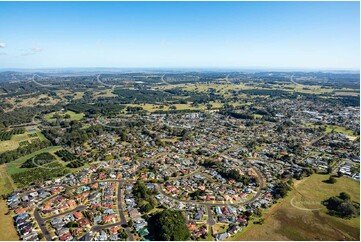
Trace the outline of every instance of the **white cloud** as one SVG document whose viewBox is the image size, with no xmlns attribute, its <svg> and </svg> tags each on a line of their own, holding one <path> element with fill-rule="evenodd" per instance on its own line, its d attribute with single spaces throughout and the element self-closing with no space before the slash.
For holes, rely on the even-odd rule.
<svg viewBox="0 0 361 242">
<path fill-rule="evenodd" d="M 34 55 L 43 51 L 45 49 L 38 47 L 34 47 L 27 49 L 23 50 L 23 53 L 21 53 L 21 56 L 25 56 Z"/>
<path fill-rule="evenodd" d="M 43 48 L 38 47 L 34 47 L 30 49 L 31 51 L 35 53 L 42 52 L 43 50 Z"/>
<path fill-rule="evenodd" d="M 6 46 L 6 44 L 4 43 L 0 43 L 0 48 L 5 48 Z"/>
</svg>

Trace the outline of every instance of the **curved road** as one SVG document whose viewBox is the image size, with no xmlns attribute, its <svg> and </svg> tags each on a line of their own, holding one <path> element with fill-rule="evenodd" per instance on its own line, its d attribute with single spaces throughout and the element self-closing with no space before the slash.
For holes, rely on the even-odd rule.
<svg viewBox="0 0 361 242">
<path fill-rule="evenodd" d="M 257 168 L 253 167 L 253 169 L 257 174 L 257 179 L 259 183 L 259 188 L 254 196 L 250 199 L 246 201 L 234 203 L 235 204 L 213 203 L 201 202 L 190 200 L 183 200 L 175 198 L 164 192 L 159 183 L 156 184 L 156 187 L 159 192 L 170 199 L 185 203 L 191 203 L 206 206 L 208 215 L 207 224 L 211 226 L 216 223 L 212 215 L 212 207 L 216 206 L 233 205 L 242 205 L 251 203 L 255 201 L 261 194 L 262 188 L 264 187 L 264 183 L 263 178 L 261 172 Z M 101 180 L 104 182 L 114 182 L 118 183 L 118 190 L 117 195 L 118 205 L 117 203 L 120 221 L 116 223 L 100 226 L 101 225 L 96 225 L 91 228 L 91 230 L 96 232 L 100 230 L 115 226 L 124 226 L 129 240 L 133 241 L 134 239 L 129 227 L 126 227 L 127 223 L 122 207 L 122 187 L 123 183 L 130 182 L 136 182 L 136 180 L 130 179 L 118 180 L 112 179 L 107 180 Z M 37 206 L 34 212 L 34 216 L 39 225 L 40 228 L 45 237 L 48 242 L 51 238 L 49 232 L 46 228 L 45 221 L 56 217 L 71 213 L 78 210 L 82 210 L 86 209 L 86 205 L 81 205 L 71 210 L 55 215 L 46 218 L 42 218 L 39 213 L 40 210 Z M 62 186 L 65 188 L 69 188 L 74 189 L 74 188 L 90 184 L 92 183 L 87 183 L 71 187 L 65 184 L 56 186 Z M 192 173 L 193 175 L 199 171 L 197 168 L 197 171 Z M 48 198 L 42 202 L 51 199 Z M 230 157 L 226 158 L 234 159 Z M 92 180 L 93 183 L 96 180 Z"/>
<path fill-rule="evenodd" d="M 230 205 L 243 205 L 251 203 L 255 201 L 261 194 L 262 189 L 264 185 L 264 182 L 261 174 L 259 170 L 254 168 L 253 168 L 259 177 L 257 179 L 259 183 L 259 188 L 256 193 L 253 197 L 246 201 L 234 203 L 233 204 L 221 203 L 212 203 L 202 202 L 191 200 L 184 200 L 172 197 L 172 196 L 168 194 L 162 189 L 160 184 L 156 184 L 157 188 L 158 191 L 163 195 L 171 199 L 175 200 L 179 202 L 203 205 L 219 206 Z"/>
<path fill-rule="evenodd" d="M 39 213 L 40 208 L 36 207 L 34 212 L 34 216 L 39 225 L 39 226 L 47 241 L 51 241 L 52 239 L 49 232 L 46 228 L 45 223 L 46 221 L 57 217 L 60 216 L 64 215 L 80 210 L 85 210 L 86 208 L 86 206 L 85 205 L 81 205 L 71 210 L 61 213 L 48 217 L 44 218 L 42 218 Z"/>
<path fill-rule="evenodd" d="M 122 199 L 121 188 L 123 184 L 123 182 L 135 182 L 135 180 L 130 180 L 126 179 L 124 180 L 102 180 L 105 182 L 114 182 L 118 183 L 118 190 L 117 194 L 119 218 L 120 218 L 120 222 L 115 223 L 101 226 L 100 225 L 96 225 L 91 228 L 91 231 L 98 231 L 102 229 L 104 229 L 115 226 L 122 226 L 127 225 L 127 223 L 122 207 Z M 88 207 L 85 205 L 81 205 L 69 211 L 68 211 L 44 218 L 40 216 L 40 210 L 37 206 L 34 211 L 34 217 L 36 220 L 39 226 L 47 241 L 53 240 L 52 239 L 50 235 L 50 234 L 45 225 L 45 221 L 64 215 L 80 210 L 84 210 Z M 64 188 L 68 188 L 73 189 L 82 186 L 90 184 L 91 183 L 86 183 L 88 184 L 83 184 L 71 187 L 65 184 L 61 185 L 57 185 L 59 186 L 63 186 Z M 133 241 L 134 239 L 133 235 L 131 234 L 130 229 L 131 228 L 127 227 L 125 229 L 127 233 L 128 237 L 129 240 Z M 44 202 L 52 198 L 53 196 L 46 198 L 43 202 Z"/>
</svg>

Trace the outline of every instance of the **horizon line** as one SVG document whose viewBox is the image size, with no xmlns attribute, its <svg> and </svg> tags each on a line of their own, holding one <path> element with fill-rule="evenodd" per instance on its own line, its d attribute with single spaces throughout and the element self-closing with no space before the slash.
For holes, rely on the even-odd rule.
<svg viewBox="0 0 361 242">
<path fill-rule="evenodd" d="M 214 70 L 221 71 L 219 70 L 228 71 L 243 71 L 247 70 L 258 71 L 302 71 L 302 72 L 309 71 L 315 72 L 316 71 L 336 71 L 340 72 L 347 71 L 360 72 L 360 69 L 354 68 L 348 68 L 342 67 L 338 68 L 332 67 L 334 68 L 328 67 L 323 68 L 297 67 L 164 67 L 158 66 L 160 67 L 8 67 L 0 68 L 0 72 L 9 71 L 18 71 L 25 70 L 23 71 L 40 70 L 81 70 L 79 69 L 86 70 L 90 70 L 103 69 L 108 70 L 115 69 L 122 70 L 126 69 L 141 70 L 163 70 L 161 69 L 168 70 L 201 70 L 206 71 Z"/>
</svg>

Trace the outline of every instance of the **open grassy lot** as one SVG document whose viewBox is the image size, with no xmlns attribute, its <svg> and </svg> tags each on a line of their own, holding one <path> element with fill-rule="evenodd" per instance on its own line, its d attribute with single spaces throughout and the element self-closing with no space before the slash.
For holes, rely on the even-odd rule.
<svg viewBox="0 0 361 242">
<path fill-rule="evenodd" d="M 348 129 L 347 128 L 335 125 L 326 125 L 322 126 L 327 128 L 326 129 L 325 133 L 331 133 L 334 129 L 334 132 L 348 135 L 349 136 L 353 136 L 353 131 Z M 320 127 L 311 123 L 305 123 L 304 126 L 307 127 Z"/>
<path fill-rule="evenodd" d="M 152 112 L 162 110 L 164 111 L 169 110 L 170 107 L 174 105 L 160 105 L 150 104 L 146 103 L 148 104 L 130 104 L 126 106 L 137 107 L 141 107 L 145 110 L 149 112 Z M 174 104 L 177 110 L 183 110 L 187 109 L 192 110 L 204 110 L 206 109 L 206 105 L 200 105 L 197 107 L 193 107 L 191 106 L 191 102 L 186 103 L 188 104 Z"/>
<path fill-rule="evenodd" d="M 288 84 L 284 84 L 274 89 L 277 89 L 287 91 L 292 91 L 301 93 L 312 94 L 319 94 L 330 93 L 334 91 L 336 89 L 330 88 L 328 88 L 315 85 L 303 85 L 299 84 L 299 85 L 292 83 Z"/>
<path fill-rule="evenodd" d="M 135 107 L 141 107 L 145 110 L 149 112 L 159 111 L 160 110 L 167 111 L 172 105 L 163 105 L 151 104 L 147 103 L 145 104 L 129 104 L 126 106 Z M 173 104 L 176 108 L 176 110 L 207 110 L 208 108 L 206 104 L 200 104 L 196 107 L 192 106 L 192 102 L 188 102 L 187 104 Z M 208 103 L 212 105 L 211 109 L 217 109 L 222 108 L 224 104 L 218 101 L 212 101 Z M 242 104 L 238 102 L 232 102 L 228 103 L 230 104 L 236 107 L 236 106 L 249 105 L 251 104 L 251 102 L 247 103 L 248 104 L 242 103 Z"/>
<path fill-rule="evenodd" d="M 63 113 L 59 112 L 55 112 L 49 113 L 45 115 L 44 114 L 44 118 L 48 121 L 56 120 L 53 118 L 54 114 L 59 114 L 63 119 L 66 114 L 69 114 L 70 116 L 69 120 L 79 120 L 83 118 L 84 117 L 84 113 L 76 113 L 72 111 L 67 111 Z"/>
<path fill-rule="evenodd" d="M 19 167 L 23 164 L 22 163 L 38 154 L 46 152 L 51 152 L 60 149 L 60 147 L 58 146 L 51 146 L 46 148 L 45 148 L 22 157 L 18 159 L 7 164 L 7 171 L 9 175 L 21 172 L 27 169 L 29 168 L 21 168 Z"/>
<path fill-rule="evenodd" d="M 213 89 L 215 93 L 221 94 L 227 96 L 229 96 L 227 92 L 230 90 L 245 90 L 254 89 L 254 87 L 248 85 L 243 83 L 237 84 L 229 84 L 223 83 L 225 84 L 213 83 L 196 83 L 192 84 L 189 83 L 185 84 L 171 85 L 158 87 L 158 88 L 163 90 L 175 88 L 179 88 L 187 91 L 198 92 L 205 92 L 207 93 Z"/>
<path fill-rule="evenodd" d="M 214 89 L 216 93 L 225 95 L 225 96 L 229 95 L 226 93 L 230 90 L 245 90 L 254 89 L 254 86 L 243 83 L 238 84 L 230 83 L 196 83 L 192 84 L 188 83 L 184 84 L 171 85 L 159 87 L 159 89 L 163 89 L 180 88 L 184 90 L 190 91 L 201 92 L 207 92 L 211 90 L 209 89 Z M 292 83 L 286 83 L 278 85 L 274 85 L 270 88 L 276 90 L 281 90 L 291 92 L 296 92 L 310 94 L 325 94 L 335 92 L 334 96 L 335 95 L 345 95 L 349 92 L 349 95 L 356 96 L 358 95 L 357 90 L 347 89 L 337 89 L 326 87 L 319 86 L 315 85 L 305 85 Z M 268 88 L 256 87 L 259 89 L 270 89 Z"/>
<path fill-rule="evenodd" d="M 31 168 L 21 168 L 21 166 L 26 160 L 31 158 L 41 153 L 43 153 L 48 152 L 56 157 L 56 161 L 65 167 L 69 162 L 62 161 L 61 158 L 56 155 L 55 156 L 55 152 L 62 149 L 62 147 L 58 146 L 51 146 L 35 152 L 26 156 L 24 156 L 14 161 L 7 164 L 7 173 L 8 175 L 11 180 L 10 175 L 22 172 L 28 169 L 33 169 Z M 75 172 L 84 168 L 89 167 L 89 163 L 85 163 L 84 166 L 83 166 L 76 168 L 68 168 L 71 172 Z"/>
<path fill-rule="evenodd" d="M 13 182 L 12 178 L 8 175 L 5 164 L 1 165 L 0 166 L 0 195 L 3 194 L 7 194 L 11 192 L 16 189 L 16 187 Z"/>
<path fill-rule="evenodd" d="M 34 97 L 28 96 L 21 96 L 9 98 L 5 99 L 6 102 L 11 104 L 15 106 L 13 107 L 35 107 L 36 105 L 40 105 L 45 106 L 54 105 L 58 103 L 60 101 L 46 94 L 42 94 Z M 11 109 L 9 109 L 9 111 L 15 109 L 13 108 Z"/>
<path fill-rule="evenodd" d="M 55 92 L 57 96 L 55 97 L 56 99 L 63 102 L 67 102 L 67 97 L 71 96 L 72 98 L 72 100 L 76 100 L 80 99 L 84 96 L 84 92 L 75 92 L 67 90 L 56 90 Z"/>
<path fill-rule="evenodd" d="M 17 149 L 19 146 L 21 142 L 28 141 L 30 144 L 33 139 L 40 139 L 40 141 L 42 141 L 46 139 L 39 129 L 37 128 L 31 127 L 27 127 L 25 132 L 26 133 L 22 134 L 13 135 L 10 140 L 8 140 L 0 141 L 0 153 L 11 150 Z M 35 132 L 30 132 L 28 131 L 32 129 L 35 129 Z M 32 134 L 37 134 L 32 136 L 34 136 L 35 137 L 31 137 Z"/>
<path fill-rule="evenodd" d="M 333 129 L 334 131 L 334 132 L 348 135 L 352 136 L 353 135 L 353 131 L 351 130 L 349 130 L 343 127 L 334 125 L 327 125 L 326 129 L 326 133 L 331 133 Z"/>
<path fill-rule="evenodd" d="M 16 231 L 14 226 L 13 223 L 14 222 L 11 216 L 6 214 L 8 211 L 8 209 L 5 201 L 1 199 L 0 200 L 0 241 L 17 241 L 20 239 L 19 238 Z"/>
<path fill-rule="evenodd" d="M 335 184 L 324 183 L 323 181 L 329 178 L 327 175 L 315 174 L 303 180 L 295 182 L 294 190 L 291 191 L 287 197 L 281 200 L 270 209 L 264 213 L 265 222 L 261 225 L 255 225 L 252 223 L 245 229 L 241 232 L 230 238 L 230 240 L 359 240 L 360 234 L 360 217 L 348 220 L 328 215 L 327 210 L 324 206 L 320 204 L 323 200 L 336 195 L 343 191 L 349 193 L 354 201 L 359 201 L 360 197 L 360 183 L 346 177 L 338 178 Z"/>
<path fill-rule="evenodd" d="M 356 91 L 354 92 L 349 92 L 351 91 L 346 92 L 341 90 L 342 91 L 336 91 L 334 95 L 337 96 L 359 96 L 360 94 L 360 93 Z"/>
<path fill-rule="evenodd" d="M 221 224 L 217 223 L 219 224 L 214 224 L 216 225 L 212 226 L 212 232 L 213 234 L 222 233 L 227 231 L 228 225 L 226 224 L 221 223 L 223 224 Z"/>
<path fill-rule="evenodd" d="M 93 94 L 93 98 L 108 97 L 117 97 L 117 95 L 112 92 L 114 90 L 110 89 L 105 89 L 107 90 L 99 91 L 95 91 Z"/>
</svg>

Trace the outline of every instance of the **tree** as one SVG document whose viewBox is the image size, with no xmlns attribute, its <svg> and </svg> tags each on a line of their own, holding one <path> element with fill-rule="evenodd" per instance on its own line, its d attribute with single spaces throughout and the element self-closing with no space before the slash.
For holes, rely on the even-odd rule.
<svg viewBox="0 0 361 242">
<path fill-rule="evenodd" d="M 328 166 L 327 170 L 327 174 L 331 174 L 332 172 L 332 167 L 330 166 Z"/>
<path fill-rule="evenodd" d="M 288 183 L 282 182 L 279 183 L 275 186 L 274 193 L 275 198 L 282 198 L 286 196 L 289 190 L 290 192 L 291 188 L 286 184 Z"/>
<path fill-rule="evenodd" d="M 332 176 L 330 176 L 330 178 L 328 180 L 329 183 L 333 184 L 337 182 L 336 178 Z"/>
<path fill-rule="evenodd" d="M 152 216 L 148 221 L 150 232 L 155 236 L 155 240 L 164 241 L 184 241 L 190 239 L 190 233 L 186 225 L 186 219 L 182 212 L 168 209 L 166 209 Z"/>
<path fill-rule="evenodd" d="M 323 204 L 327 207 L 328 211 L 329 214 L 343 218 L 350 218 L 354 217 L 359 216 L 360 207 L 359 203 L 357 203 L 350 201 L 350 195 L 344 192 L 342 192 L 337 196 L 331 197 L 323 202 Z"/>
<path fill-rule="evenodd" d="M 340 198 L 343 200 L 348 200 L 348 202 L 351 198 L 349 194 L 345 192 L 341 192 L 339 195 L 339 199 Z"/>
<path fill-rule="evenodd" d="M 129 220 L 128 222 L 128 226 L 131 227 L 133 227 L 133 223 L 134 224 L 132 220 Z"/>
<path fill-rule="evenodd" d="M 151 203 L 147 202 L 149 203 L 146 203 L 141 206 L 140 207 L 140 211 L 143 213 L 147 213 L 153 209 L 154 208 Z"/>
<path fill-rule="evenodd" d="M 125 230 L 124 229 L 119 233 L 120 237 L 121 238 L 125 240 L 129 239 L 128 238 L 128 236 Z"/>
<path fill-rule="evenodd" d="M 45 236 L 41 233 L 39 233 L 38 236 L 39 240 L 42 240 L 44 237 Z"/>
</svg>

